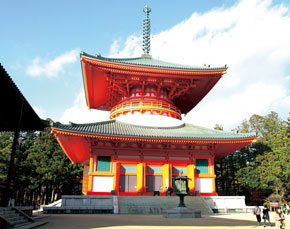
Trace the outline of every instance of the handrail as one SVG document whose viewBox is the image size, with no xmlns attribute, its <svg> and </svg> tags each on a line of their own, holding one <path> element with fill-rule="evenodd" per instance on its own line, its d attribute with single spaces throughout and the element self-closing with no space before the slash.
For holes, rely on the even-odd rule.
<svg viewBox="0 0 290 229">
<path fill-rule="evenodd" d="M 156 108 L 156 107 L 165 108 L 176 111 L 176 112 L 180 112 L 180 110 L 174 106 L 166 102 L 156 101 L 157 100 L 146 101 L 142 100 L 144 101 L 137 100 L 137 101 L 124 102 L 117 105 L 112 108 L 111 112 L 113 112 L 117 110 L 118 109 L 123 108 L 127 108 L 137 106 L 150 106 Z"/>
<path fill-rule="evenodd" d="M 172 116 L 176 118 L 181 119 L 180 112 L 180 110 L 176 107 L 167 102 L 165 102 L 158 100 L 135 100 L 134 98 L 134 100 L 122 102 L 111 109 L 111 118 L 115 118 L 121 114 L 127 113 L 133 111 L 139 111 L 143 112 L 148 111 L 156 111 L 161 114 L 167 113 L 171 114 L 168 116 Z"/>
</svg>

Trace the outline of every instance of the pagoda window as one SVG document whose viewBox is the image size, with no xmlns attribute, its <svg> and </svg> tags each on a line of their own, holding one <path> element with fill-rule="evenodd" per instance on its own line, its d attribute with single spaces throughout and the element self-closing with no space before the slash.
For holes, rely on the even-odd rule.
<svg viewBox="0 0 290 229">
<path fill-rule="evenodd" d="M 136 175 L 120 175 L 120 184 L 119 191 L 122 192 L 136 192 Z"/>
<path fill-rule="evenodd" d="M 162 167 L 160 166 L 147 166 L 147 174 L 162 174 Z"/>
<path fill-rule="evenodd" d="M 88 175 L 89 171 L 89 167 L 85 167 L 84 170 L 85 168 L 85 175 Z"/>
<path fill-rule="evenodd" d="M 173 167 L 172 170 L 172 174 L 179 176 L 181 173 L 185 176 L 187 173 L 187 168 L 185 167 Z"/>
<path fill-rule="evenodd" d="M 147 175 L 146 178 L 146 192 L 153 192 L 157 191 L 158 192 L 162 191 L 162 183 L 163 185 L 162 179 L 162 175 Z"/>
<path fill-rule="evenodd" d="M 126 165 L 122 164 L 120 168 L 120 178 L 119 191 L 122 192 L 136 192 L 136 186 L 137 178 L 136 169 L 136 165 Z"/>
<path fill-rule="evenodd" d="M 162 181 L 162 166 L 147 166 L 146 186 L 146 192 L 153 192 L 158 191 L 158 192 L 162 191 L 163 182 Z"/>
<path fill-rule="evenodd" d="M 196 168 L 197 174 L 207 174 L 208 172 L 208 159 L 196 159 Z"/>
<path fill-rule="evenodd" d="M 121 173 L 136 173 L 136 166 L 121 165 Z"/>
<path fill-rule="evenodd" d="M 111 157 L 109 156 L 98 156 L 97 159 L 97 166 L 96 171 L 103 171 L 110 172 L 111 170 Z"/>
</svg>

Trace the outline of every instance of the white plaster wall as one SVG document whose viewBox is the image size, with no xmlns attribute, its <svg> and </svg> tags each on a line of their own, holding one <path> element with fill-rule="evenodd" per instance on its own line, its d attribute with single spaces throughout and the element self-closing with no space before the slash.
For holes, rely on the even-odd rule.
<svg viewBox="0 0 290 229">
<path fill-rule="evenodd" d="M 213 209 L 239 209 L 246 208 L 245 200 L 245 196 L 207 196 L 203 197 L 209 206 Z"/>
<path fill-rule="evenodd" d="M 197 178 L 195 179 L 196 191 L 199 191 L 201 193 L 211 193 L 213 192 L 212 183 L 212 178 Z"/>
<path fill-rule="evenodd" d="M 112 189 L 113 191 L 113 177 L 106 177 L 98 176 L 94 176 L 93 179 L 93 192 L 111 192 Z"/>
<path fill-rule="evenodd" d="M 146 114 L 142 114 L 135 112 L 134 114 L 130 114 L 130 113 L 125 115 L 121 115 L 117 117 L 116 116 L 116 120 L 130 124 L 142 126 L 161 127 L 174 127 L 183 125 L 184 123 L 183 121 L 175 118 L 159 115 Z"/>
</svg>

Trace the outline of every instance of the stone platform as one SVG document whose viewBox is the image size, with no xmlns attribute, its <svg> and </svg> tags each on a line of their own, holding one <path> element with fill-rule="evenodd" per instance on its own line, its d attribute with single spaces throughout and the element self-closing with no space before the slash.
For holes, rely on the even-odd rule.
<svg viewBox="0 0 290 229">
<path fill-rule="evenodd" d="M 159 214 L 163 214 L 164 211 L 172 209 L 178 205 L 179 201 L 179 197 L 175 196 L 62 196 L 61 205 L 57 207 L 43 207 L 43 212 L 49 214 L 94 214 L 98 213 L 105 214 L 148 214 L 152 215 Z M 188 207 L 192 209 L 199 209 L 203 215 L 206 214 L 211 214 L 211 213 L 199 196 L 186 196 L 185 201 Z"/>
<path fill-rule="evenodd" d="M 114 213 L 115 209 L 113 208 L 119 208 L 113 204 L 117 201 L 113 201 L 118 197 L 115 196 L 79 196 L 66 195 L 62 196 L 61 206 L 55 207 L 43 207 L 43 212 L 46 214 L 90 214 L 103 213 L 110 214 Z"/>
<path fill-rule="evenodd" d="M 215 213 L 233 213 L 252 212 L 254 207 L 250 206 L 246 206 L 245 200 L 245 196 L 204 196 L 203 198 L 207 204 L 214 212 Z"/>
</svg>

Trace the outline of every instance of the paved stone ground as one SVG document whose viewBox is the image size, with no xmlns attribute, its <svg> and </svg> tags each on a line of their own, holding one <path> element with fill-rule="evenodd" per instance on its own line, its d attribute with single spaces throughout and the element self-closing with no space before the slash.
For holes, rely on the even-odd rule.
<svg viewBox="0 0 290 229">
<path fill-rule="evenodd" d="M 92 215 L 52 215 L 45 219 L 49 223 L 39 228 L 41 229 L 50 229 L 67 228 L 72 229 L 76 228 L 81 229 L 98 229 L 102 228 L 111 229 L 122 229 L 129 228 L 127 229 L 144 228 L 148 229 L 165 228 L 175 229 L 184 228 L 191 228 L 195 229 L 200 228 L 211 228 L 209 229 L 218 228 L 233 228 L 237 229 L 256 228 L 263 228 L 263 226 L 258 227 L 257 225 L 255 216 L 251 213 L 243 213 L 239 214 L 235 213 L 236 214 L 212 215 L 206 215 L 198 219 L 171 219 L 165 218 L 161 215 Z M 286 228 L 290 228 L 290 215 L 286 215 Z M 275 214 L 271 212 L 271 219 L 274 225 Z M 279 228 L 277 224 L 273 227 L 271 228 Z"/>
</svg>

